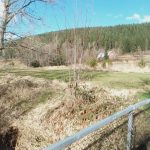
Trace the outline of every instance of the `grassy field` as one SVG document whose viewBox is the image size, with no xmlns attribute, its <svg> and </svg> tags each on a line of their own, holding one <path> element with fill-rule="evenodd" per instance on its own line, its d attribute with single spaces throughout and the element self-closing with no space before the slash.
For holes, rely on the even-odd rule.
<svg viewBox="0 0 150 150">
<path fill-rule="evenodd" d="M 112 72 L 92 71 L 81 71 L 79 75 L 81 80 L 83 81 L 90 82 L 94 83 L 96 85 L 109 88 L 120 89 L 140 89 L 144 91 L 145 92 L 138 93 L 138 95 L 141 99 L 150 97 L 150 74 L 148 73 L 128 73 L 116 72 Z M 10 73 L 19 76 L 29 76 L 47 79 L 50 80 L 57 80 L 62 81 L 69 82 L 69 80 L 73 78 L 73 72 L 69 70 L 50 70 L 32 69 L 2 69 L 4 70 L 0 70 L 0 76 L 6 75 Z"/>
<path fill-rule="evenodd" d="M 101 85 L 104 86 L 115 88 L 142 88 L 149 85 L 150 83 L 150 74 L 148 73 L 129 73 L 115 72 L 111 72 L 93 71 L 81 71 L 79 74 L 81 80 L 84 81 L 91 81 Z M 9 73 L 21 76 L 29 76 L 47 79 L 50 80 L 58 80 L 68 82 L 73 76 L 73 72 L 68 70 L 46 70 L 28 69 L 5 69 L 1 70 L 0 71 L 0 77 Z"/>
</svg>

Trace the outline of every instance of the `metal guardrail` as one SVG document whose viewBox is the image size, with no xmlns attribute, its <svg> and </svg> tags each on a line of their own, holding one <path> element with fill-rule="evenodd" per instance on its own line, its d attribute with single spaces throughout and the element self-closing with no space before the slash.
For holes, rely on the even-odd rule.
<svg viewBox="0 0 150 150">
<path fill-rule="evenodd" d="M 127 144 L 127 150 L 131 150 L 131 146 L 132 146 L 131 142 L 132 140 L 133 124 L 133 111 L 147 104 L 150 104 L 150 99 L 146 99 L 146 100 L 139 102 L 124 109 L 123 110 L 116 113 L 102 120 L 101 120 L 95 124 L 92 125 L 86 128 L 71 136 L 66 138 L 63 140 L 61 140 L 54 144 L 49 145 L 48 147 L 43 150 L 61 150 L 66 147 L 77 141 L 91 133 L 97 130 L 122 117 L 128 114 L 128 127 Z"/>
</svg>

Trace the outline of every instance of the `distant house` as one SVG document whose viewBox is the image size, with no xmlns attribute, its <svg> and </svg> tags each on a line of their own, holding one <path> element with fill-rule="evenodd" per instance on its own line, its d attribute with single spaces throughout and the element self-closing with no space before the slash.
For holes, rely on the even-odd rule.
<svg viewBox="0 0 150 150">
<path fill-rule="evenodd" d="M 101 50 L 97 56 L 98 61 L 99 60 L 103 60 L 105 56 L 105 50 Z"/>
<path fill-rule="evenodd" d="M 114 49 L 113 50 L 109 50 L 107 53 L 110 60 L 115 60 L 117 58 L 117 54 Z M 97 59 L 101 61 L 102 60 L 104 59 L 105 55 L 105 50 L 100 50 L 99 54 L 97 55 Z"/>
<path fill-rule="evenodd" d="M 108 55 L 110 60 L 115 60 L 117 58 L 117 54 L 115 50 L 113 49 L 109 51 L 108 50 Z"/>
</svg>

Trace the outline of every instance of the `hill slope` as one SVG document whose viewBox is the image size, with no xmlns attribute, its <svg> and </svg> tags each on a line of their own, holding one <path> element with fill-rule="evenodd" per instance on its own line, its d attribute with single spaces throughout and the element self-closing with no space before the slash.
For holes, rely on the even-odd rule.
<svg viewBox="0 0 150 150">
<path fill-rule="evenodd" d="M 97 49 L 102 48 L 108 49 L 117 48 L 121 49 L 122 52 L 133 52 L 137 50 L 139 48 L 143 50 L 147 50 L 150 49 L 150 23 L 146 23 L 144 24 L 140 24 L 124 25 L 120 25 L 112 27 L 96 27 L 84 28 L 80 28 L 75 30 L 77 39 L 79 40 L 80 39 L 83 46 L 83 48 L 88 48 L 89 43 L 93 45 L 91 46 L 96 46 Z M 40 38 L 42 42 L 47 43 L 51 42 L 55 36 L 56 37 L 57 37 L 60 43 L 60 45 L 67 41 L 68 42 L 73 43 L 75 39 L 74 31 L 73 29 L 69 29 L 69 30 L 60 31 L 56 32 L 52 32 L 39 35 L 37 36 Z"/>
<path fill-rule="evenodd" d="M 143 23 L 145 24 L 122 25 L 111 27 L 96 27 L 86 28 L 70 29 L 61 31 L 46 33 L 25 38 L 21 40 L 17 43 L 22 43 L 23 47 L 9 49 L 6 54 L 6 58 L 20 58 L 28 65 L 34 64 L 38 62 L 40 66 L 55 65 L 60 65 L 73 64 L 75 51 L 77 56 L 76 58 L 77 63 L 86 63 L 89 59 L 93 58 L 95 59 L 100 49 L 110 50 L 111 49 L 115 49 L 119 54 L 139 52 L 146 50 L 150 50 L 150 23 Z M 20 51 L 16 51 L 17 48 Z"/>
</svg>

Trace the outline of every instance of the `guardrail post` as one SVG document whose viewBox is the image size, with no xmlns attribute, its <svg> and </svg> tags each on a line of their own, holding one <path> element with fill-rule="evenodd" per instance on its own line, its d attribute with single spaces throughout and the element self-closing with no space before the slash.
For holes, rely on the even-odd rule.
<svg viewBox="0 0 150 150">
<path fill-rule="evenodd" d="M 133 111 L 129 113 L 128 118 L 128 128 L 127 141 L 127 150 L 131 150 L 132 148 L 132 146 L 133 142 L 132 144 L 133 138 Z"/>
</svg>

